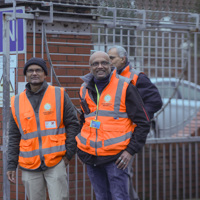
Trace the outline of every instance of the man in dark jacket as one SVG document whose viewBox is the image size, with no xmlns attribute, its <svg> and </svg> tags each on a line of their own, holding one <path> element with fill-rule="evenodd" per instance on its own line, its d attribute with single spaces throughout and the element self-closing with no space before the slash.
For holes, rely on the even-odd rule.
<svg viewBox="0 0 200 200">
<path fill-rule="evenodd" d="M 111 66 L 109 56 L 104 52 L 98 51 L 91 55 L 89 62 L 91 72 L 82 78 L 84 82 L 80 90 L 81 106 L 83 113 L 80 117 L 82 125 L 81 133 L 76 136 L 78 151 L 78 155 L 82 162 L 86 164 L 87 168 L 87 172 L 92 184 L 97 200 L 109 200 L 113 199 L 118 200 L 129 200 L 128 187 L 128 180 L 127 167 L 133 155 L 137 153 L 145 145 L 146 139 L 150 126 L 148 116 L 146 112 L 141 98 L 135 86 L 130 83 L 131 80 L 121 76 L 117 75 L 115 70 L 111 69 Z"/>
<path fill-rule="evenodd" d="M 22 171 L 22 180 L 29 200 L 42 199 L 46 199 L 46 188 L 48 188 L 49 196 L 51 200 L 68 199 L 68 189 L 66 167 L 76 151 L 76 144 L 75 137 L 78 133 L 79 129 L 79 124 L 76 112 L 73 105 L 64 89 L 48 85 L 46 81 L 47 71 L 46 62 L 40 58 L 32 58 L 24 65 L 24 74 L 28 83 L 26 85 L 26 90 L 11 99 L 11 109 L 12 111 L 10 119 L 8 153 L 7 177 L 11 182 L 15 183 L 16 173 L 16 169 L 18 165 Z"/>
<path fill-rule="evenodd" d="M 119 46 L 114 46 L 109 49 L 108 54 L 111 60 L 113 66 L 117 68 L 117 73 L 125 77 L 132 78 L 133 80 L 132 84 L 133 83 L 137 88 L 144 103 L 145 108 L 149 115 L 150 119 L 152 119 L 154 115 L 157 111 L 161 109 L 162 105 L 162 101 L 161 97 L 157 88 L 144 73 L 134 69 L 130 64 L 129 60 L 128 59 L 126 50 L 123 47 Z"/>
<path fill-rule="evenodd" d="M 108 54 L 111 60 L 113 66 L 116 67 L 117 73 L 125 77 L 130 78 L 132 79 L 132 83 L 136 86 L 141 97 L 144 103 L 145 108 L 151 120 L 154 117 L 154 113 L 161 109 L 162 105 L 162 101 L 161 97 L 157 88 L 144 73 L 137 70 L 132 67 L 129 62 L 128 59 L 126 50 L 123 47 L 119 46 L 114 46 L 109 49 Z M 133 187 L 132 186 L 132 179 L 133 173 L 132 166 L 133 158 L 131 163 L 130 161 L 129 169 L 129 173 L 130 181 L 129 179 L 130 189 L 129 187 L 130 192 L 130 196 L 131 196 L 133 200 L 138 200 L 139 198 L 136 193 Z"/>
</svg>

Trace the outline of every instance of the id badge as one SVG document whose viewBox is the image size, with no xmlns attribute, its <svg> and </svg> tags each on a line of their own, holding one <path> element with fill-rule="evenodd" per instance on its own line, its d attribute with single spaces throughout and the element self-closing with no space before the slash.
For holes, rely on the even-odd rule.
<svg viewBox="0 0 200 200">
<path fill-rule="evenodd" d="M 100 124 L 101 122 L 97 120 L 91 120 L 90 125 L 91 128 L 99 129 L 100 128 Z"/>
</svg>

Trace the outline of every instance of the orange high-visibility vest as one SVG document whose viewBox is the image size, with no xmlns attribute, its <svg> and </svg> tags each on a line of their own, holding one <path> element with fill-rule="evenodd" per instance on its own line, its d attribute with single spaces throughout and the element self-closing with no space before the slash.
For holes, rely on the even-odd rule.
<svg viewBox="0 0 200 200">
<path fill-rule="evenodd" d="M 125 102 L 126 98 L 126 91 L 129 84 L 131 80 L 124 77 L 120 76 L 114 71 L 111 76 L 109 84 L 105 87 L 100 96 L 97 114 L 97 105 L 89 94 L 85 83 L 81 86 L 80 93 L 81 97 L 86 100 L 90 110 L 90 114 L 84 114 L 85 118 L 85 122 L 82 128 L 80 133 L 76 136 L 77 145 L 79 149 L 90 154 L 98 156 L 102 156 L 115 155 L 125 149 L 129 143 L 133 133 L 135 126 L 131 120 L 127 115 Z M 97 119 L 95 115 L 100 122 L 100 127 L 101 128 L 97 129 L 90 127 L 91 120 Z"/>
<path fill-rule="evenodd" d="M 41 164 L 41 160 L 44 160 L 45 165 L 48 167 L 54 166 L 59 163 L 66 152 L 65 144 L 66 138 L 65 127 L 63 123 L 64 101 L 64 88 L 60 88 L 51 86 L 48 86 L 42 100 L 40 105 L 39 112 L 35 113 L 31 104 L 29 100 L 26 95 L 25 91 L 11 98 L 11 108 L 13 117 L 18 127 L 21 134 L 19 159 L 18 160 L 19 166 L 23 168 L 33 170 L 38 168 Z"/>
<path fill-rule="evenodd" d="M 132 83 L 135 87 L 137 82 L 138 76 L 139 74 L 144 72 L 141 72 L 135 69 L 131 66 L 130 65 L 128 66 L 122 71 L 120 75 L 131 79 L 132 81 Z"/>
</svg>

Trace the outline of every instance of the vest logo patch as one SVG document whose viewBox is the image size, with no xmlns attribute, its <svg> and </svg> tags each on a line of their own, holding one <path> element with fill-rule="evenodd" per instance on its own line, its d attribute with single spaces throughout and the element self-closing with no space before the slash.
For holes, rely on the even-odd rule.
<svg viewBox="0 0 200 200">
<path fill-rule="evenodd" d="M 48 103 L 47 102 L 44 106 L 44 108 L 47 112 L 48 111 L 51 109 L 51 105 Z"/>
<path fill-rule="evenodd" d="M 111 99 L 111 97 L 108 93 L 104 98 L 105 102 L 107 102 L 108 103 Z"/>
<path fill-rule="evenodd" d="M 107 107 L 112 105 L 111 101 L 110 103 L 111 99 L 111 97 L 108 93 L 104 98 L 104 103 L 103 101 L 102 105 Z"/>
</svg>

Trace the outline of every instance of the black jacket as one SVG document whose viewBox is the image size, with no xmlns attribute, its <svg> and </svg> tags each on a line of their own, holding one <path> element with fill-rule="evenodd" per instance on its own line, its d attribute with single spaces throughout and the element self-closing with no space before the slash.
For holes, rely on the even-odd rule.
<svg viewBox="0 0 200 200">
<path fill-rule="evenodd" d="M 66 156 L 69 161 L 75 153 L 76 151 L 76 142 L 75 137 L 78 133 L 80 128 L 79 126 L 79 122 L 77 116 L 77 114 L 71 101 L 68 95 L 65 91 L 64 98 L 64 115 L 63 117 L 66 131 L 67 135 L 66 143 Z M 11 113 L 9 125 L 9 132 L 8 153 L 8 164 L 7 169 L 8 171 L 12 171 L 16 170 L 18 163 L 19 149 L 19 145 L 21 137 L 20 131 L 19 130 L 14 120 L 12 113 Z M 34 93 L 30 90 L 30 86 L 29 82 L 26 86 L 26 93 L 28 98 L 31 103 L 36 114 L 39 110 L 39 107 L 43 97 L 48 85 L 46 81 L 44 81 L 44 82 L 40 89 L 35 93 Z M 35 171 L 39 171 L 47 169 L 47 168 L 42 161 L 41 167 Z"/>
<path fill-rule="evenodd" d="M 157 88 L 144 73 L 140 73 L 138 76 L 137 83 L 136 81 L 136 86 L 140 95 L 141 96 L 144 103 L 145 108 L 149 115 L 150 119 L 152 119 L 155 113 L 159 110 L 160 110 L 163 104 L 162 101 L 160 94 Z M 122 74 L 121 73 L 128 65 L 129 67 L 129 62 L 127 62 L 127 63 L 122 69 L 118 70 L 117 71 L 118 74 Z"/>
<path fill-rule="evenodd" d="M 134 131 L 132 135 L 132 137 L 129 144 L 125 150 L 129 152 L 132 156 L 133 155 L 141 150 L 140 149 L 145 145 L 147 135 L 150 127 L 149 118 L 144 108 L 144 105 L 140 96 L 137 90 L 137 88 L 130 83 L 127 89 L 126 96 L 126 107 L 127 113 L 129 117 L 137 126 Z M 98 165 L 110 162 L 116 160 L 122 152 L 116 155 L 112 156 L 97 156 L 91 155 L 78 149 L 78 155 L 81 160 L 85 163 L 91 165 Z M 94 84 L 93 76 L 90 73 L 89 80 L 87 74 L 83 79 L 87 84 L 87 89 L 91 91 L 95 102 L 97 102 L 97 95 Z M 85 123 L 84 122 L 84 114 L 82 113 L 80 117 L 81 119 L 81 124 Z M 109 82 L 107 82 L 104 87 L 105 88 L 108 83 Z"/>
</svg>

